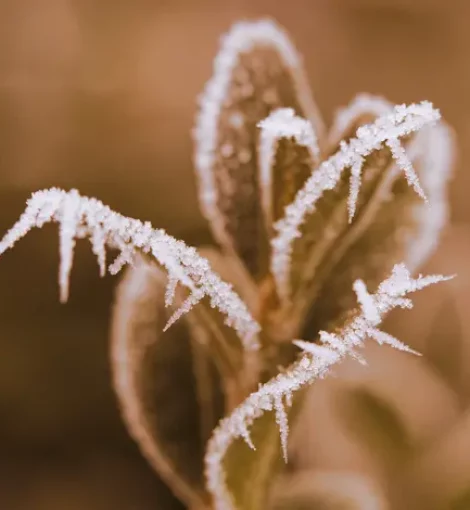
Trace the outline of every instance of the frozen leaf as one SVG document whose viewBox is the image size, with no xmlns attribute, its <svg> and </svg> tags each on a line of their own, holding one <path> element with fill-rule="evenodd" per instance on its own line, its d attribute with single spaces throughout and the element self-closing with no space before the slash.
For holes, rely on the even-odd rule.
<svg viewBox="0 0 470 510">
<path fill-rule="evenodd" d="M 405 183 L 417 187 L 407 164 L 405 168 L 400 167 L 401 160 L 393 164 L 393 151 L 388 147 L 389 142 L 394 144 L 437 120 L 440 114 L 427 103 L 416 105 L 395 107 L 392 112 L 378 118 L 371 124 L 358 128 L 355 137 L 346 142 L 342 142 L 338 151 L 322 163 L 312 174 L 298 193 L 294 201 L 286 208 L 285 215 L 276 225 L 277 235 L 272 242 L 273 251 L 271 261 L 271 269 L 274 276 L 279 294 L 285 300 L 299 301 L 293 305 L 308 308 L 319 287 L 346 250 L 369 225 L 377 214 L 380 207 L 389 197 L 392 186 L 399 178 L 401 170 L 405 171 Z M 352 181 L 350 186 L 346 170 L 352 168 Z M 354 218 L 352 225 L 348 224 L 353 214 Z M 350 279 L 349 288 L 354 280 Z"/>
<path fill-rule="evenodd" d="M 221 48 L 215 60 L 213 77 L 208 83 L 200 99 L 200 109 L 195 130 L 195 163 L 199 184 L 199 193 L 202 211 L 209 221 L 218 242 L 232 254 L 237 254 L 256 278 L 263 277 L 267 270 L 268 250 L 268 239 L 259 199 L 259 183 L 257 150 L 258 131 L 257 124 L 276 108 L 288 107 L 312 121 L 316 133 L 321 137 L 323 129 L 303 71 L 301 61 L 292 43 L 282 29 L 271 21 L 266 20 L 250 23 L 237 23 L 222 40 Z"/>
<path fill-rule="evenodd" d="M 112 364 L 114 384 L 124 419 L 130 433 L 151 465 L 181 501 L 191 507 L 202 505 L 206 499 L 201 475 L 204 444 L 200 428 L 202 408 L 208 412 L 208 407 L 198 408 L 199 396 L 196 389 L 199 381 L 193 372 L 194 358 L 193 350 L 201 348 L 191 344 L 188 330 L 182 322 L 166 333 L 161 333 L 170 311 L 163 305 L 167 279 L 163 271 L 139 258 L 135 265 L 127 270 L 117 292 L 112 321 Z M 213 366 L 209 366 L 206 376 L 210 378 L 214 390 Z M 216 402 L 213 398 L 210 406 L 215 412 Z M 216 423 L 218 416 L 212 418 L 212 426 Z"/>
<path fill-rule="evenodd" d="M 59 281 L 62 298 L 66 298 L 68 293 L 68 277 L 70 270 L 75 238 L 92 237 L 97 230 L 102 238 L 99 244 L 94 246 L 95 253 L 103 261 L 105 246 L 118 249 L 123 257 L 122 264 L 131 262 L 138 251 L 153 257 L 157 263 L 166 269 L 171 281 L 176 280 L 189 289 L 192 299 L 182 312 L 187 311 L 204 297 L 224 315 L 226 324 L 236 331 L 244 348 L 248 350 L 256 350 L 259 346 L 257 335 L 260 327 L 250 314 L 246 306 L 228 283 L 222 281 L 212 270 L 207 260 L 200 256 L 195 249 L 170 236 L 160 229 L 154 229 L 149 222 L 144 223 L 138 220 L 129 218 L 113 211 L 97 199 L 80 196 L 76 190 L 68 192 L 53 188 L 34 193 L 28 201 L 26 210 L 17 222 L 6 234 L 0 243 L 0 254 L 10 248 L 30 230 L 35 227 L 41 227 L 48 222 L 56 222 L 60 224 L 61 248 L 61 261 L 59 275 Z"/>
<path fill-rule="evenodd" d="M 304 351 L 303 356 L 290 367 L 259 387 L 258 391 L 254 392 L 227 417 L 223 419 L 215 430 L 208 444 L 205 458 L 207 486 L 213 496 L 216 510 L 227 510 L 238 507 L 248 510 L 260 509 L 269 476 L 273 476 L 276 467 L 274 450 L 279 451 L 281 444 L 286 444 L 288 430 L 287 411 L 294 395 L 318 379 L 326 376 L 332 366 L 347 355 L 356 355 L 357 350 L 378 326 L 388 312 L 397 306 L 401 307 L 406 295 L 447 278 L 437 275 L 412 279 L 406 267 L 401 264 L 394 267 L 391 275 L 379 285 L 376 293 L 370 296 L 367 306 L 350 315 L 342 326 L 333 334 L 320 332 L 320 340 L 323 344 L 324 350 L 316 350 L 296 342 Z M 248 479 L 249 490 L 247 484 L 237 485 L 231 493 L 228 484 L 231 476 L 242 468 L 231 460 L 231 455 L 237 456 L 241 450 L 240 443 L 235 448 L 234 443 L 244 438 L 248 429 L 267 412 L 263 422 L 269 424 L 270 412 L 275 410 L 282 440 L 276 445 L 269 444 L 273 439 L 272 426 L 265 430 L 258 441 L 252 436 L 251 440 L 255 448 L 260 444 L 263 451 L 244 459 L 244 469 L 248 470 L 257 465 L 260 457 L 266 456 L 262 475 Z M 363 296 L 364 288 L 360 285 L 354 285 L 359 295 Z M 225 458 L 229 465 L 224 469 Z M 253 472 L 262 471 L 259 467 Z"/>
<path fill-rule="evenodd" d="M 365 205 L 358 210 L 357 219 L 336 243 L 335 250 L 320 270 L 324 284 L 314 283 L 303 297 L 314 306 L 308 307 L 307 331 L 315 331 L 331 324 L 355 302 L 355 294 L 350 290 L 353 280 L 362 279 L 370 289 L 376 287 L 389 271 L 394 261 L 402 259 L 413 272 L 423 263 L 435 247 L 441 231 L 447 220 L 446 187 L 452 166 L 453 152 L 452 138 L 448 128 L 443 124 L 425 127 L 408 142 L 408 152 L 428 199 L 427 203 L 410 187 L 406 177 L 400 171 L 398 166 L 392 165 L 383 175 Z"/>
</svg>

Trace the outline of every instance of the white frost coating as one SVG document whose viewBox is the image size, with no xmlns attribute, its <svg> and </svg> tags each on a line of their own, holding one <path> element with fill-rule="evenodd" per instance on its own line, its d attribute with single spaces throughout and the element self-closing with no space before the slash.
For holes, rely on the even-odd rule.
<svg viewBox="0 0 470 510">
<path fill-rule="evenodd" d="M 309 151 L 312 162 L 312 169 L 319 162 L 320 156 L 320 150 L 318 144 L 318 140 L 311 122 L 306 119 L 295 115 L 294 109 L 288 108 L 281 108 L 275 110 L 266 118 L 258 123 L 260 130 L 260 134 L 258 158 L 260 183 L 261 200 L 267 224 L 268 229 L 272 229 L 273 213 L 272 190 L 273 170 L 278 144 L 280 140 L 285 138 L 292 139 L 300 146 L 304 147 Z"/>
<path fill-rule="evenodd" d="M 361 179 L 362 169 L 364 162 L 364 158 L 360 157 L 353 164 L 351 168 L 350 183 L 350 192 L 348 196 L 348 212 L 349 222 L 351 222 L 354 217 L 361 184 Z"/>
<path fill-rule="evenodd" d="M 419 225 L 418 232 L 409 239 L 407 251 L 407 264 L 412 271 L 419 267 L 435 249 L 439 238 L 439 234 L 447 222 L 449 215 L 446 184 L 451 177 L 455 154 L 455 144 L 452 131 L 445 123 L 440 122 L 434 126 L 426 128 L 419 132 L 415 141 L 410 148 L 409 155 L 410 159 L 416 160 L 420 157 L 422 170 L 419 174 L 423 187 L 428 197 L 429 207 L 425 207 L 421 204 L 417 204 L 414 209 L 414 213 Z"/>
<path fill-rule="evenodd" d="M 397 139 L 390 139 L 392 140 L 387 140 L 386 145 L 390 148 L 392 155 L 396 162 L 399 168 L 400 168 L 404 171 L 406 178 L 408 182 L 414 189 L 419 196 L 427 203 L 427 198 L 419 182 L 418 176 L 413 168 L 413 166 L 405 151 L 403 147 Z"/>
<path fill-rule="evenodd" d="M 78 213 L 80 197 L 76 190 L 72 190 L 69 195 L 69 199 L 64 203 L 62 212 L 63 220 L 60 224 L 59 233 L 60 243 L 59 247 L 60 255 L 59 277 L 60 295 L 60 302 L 66 302 L 69 294 L 69 277 L 73 262 L 73 257 L 75 245 L 75 236 L 80 220 Z"/>
<path fill-rule="evenodd" d="M 178 280 L 177 276 L 174 276 L 170 274 L 168 276 L 168 280 L 165 293 L 165 306 L 168 307 L 172 305 L 175 298 L 176 290 L 178 284 Z"/>
<path fill-rule="evenodd" d="M 356 175 L 359 162 L 374 151 L 379 149 L 385 144 L 415 132 L 427 125 L 435 123 L 440 117 L 439 111 L 433 108 L 431 103 L 423 102 L 419 104 L 395 106 L 392 112 L 377 119 L 374 123 L 359 127 L 356 133 L 356 138 L 342 144 L 339 151 L 322 163 L 311 175 L 290 205 L 286 207 L 284 218 L 276 223 L 277 236 L 272 240 L 271 269 L 279 295 L 284 300 L 288 300 L 290 293 L 290 262 L 294 240 L 301 235 L 300 228 L 304 221 L 307 214 L 312 213 L 315 209 L 315 205 L 326 190 L 334 189 L 338 183 L 344 170 L 356 166 Z M 406 168 L 405 176 L 410 179 L 410 170 Z M 408 184 L 415 186 L 414 180 L 410 180 Z"/>
<path fill-rule="evenodd" d="M 363 93 L 365 94 L 358 94 L 347 106 L 342 108 L 337 111 L 331 128 L 328 135 L 328 146 L 331 148 L 335 147 L 343 138 L 345 133 L 350 129 L 359 118 L 366 116 L 379 117 L 387 114 L 393 112 L 393 104 L 381 97 Z"/>
<path fill-rule="evenodd" d="M 97 259 L 99 267 L 100 276 L 104 277 L 106 273 L 106 261 L 105 238 L 104 233 L 98 227 L 93 233 L 91 239 L 92 246 L 92 250 Z"/>
<path fill-rule="evenodd" d="M 402 350 L 409 350 L 406 346 L 394 338 L 379 331 L 377 327 L 389 311 L 397 307 L 402 307 L 410 301 L 405 296 L 432 284 L 447 280 L 449 277 L 434 275 L 412 279 L 404 264 L 398 264 L 393 269 L 391 276 L 380 284 L 376 293 L 365 297 L 366 289 L 364 283 L 354 284 L 360 295 L 360 309 L 352 320 L 339 332 L 333 335 L 325 332 L 320 332 L 320 339 L 324 345 L 319 346 L 301 341 L 294 341 L 303 350 L 305 354 L 285 372 L 279 374 L 261 387 L 233 411 L 231 415 L 220 422 L 208 443 L 205 457 L 207 485 L 213 496 L 215 510 L 233 510 L 237 507 L 226 485 L 226 477 L 222 463 L 229 447 L 236 439 L 244 436 L 248 427 L 266 411 L 275 409 L 283 445 L 287 442 L 288 427 L 282 398 L 290 402 L 294 393 L 304 386 L 326 375 L 331 367 L 348 354 L 355 354 L 355 349 L 362 346 L 367 337 L 377 338 L 380 344 L 385 343 Z M 283 415 L 279 407 L 283 407 Z"/>
<path fill-rule="evenodd" d="M 61 241 L 61 261 L 59 277 L 62 299 L 67 297 L 68 283 L 74 246 L 76 238 L 91 237 L 97 228 L 104 239 L 104 244 L 125 252 L 124 260 L 129 260 L 128 253 L 138 250 L 151 255 L 166 269 L 172 278 L 176 278 L 191 291 L 191 302 L 192 306 L 206 295 L 210 300 L 211 306 L 216 307 L 226 316 L 226 324 L 234 328 L 240 337 L 245 349 L 252 350 L 259 348 L 257 334 L 261 328 L 250 314 L 244 304 L 229 284 L 222 281 L 211 269 L 209 262 L 198 254 L 195 249 L 170 236 L 160 229 L 153 229 L 150 223 L 128 218 L 112 210 L 96 199 L 80 196 L 76 190 L 68 192 L 53 188 L 34 193 L 28 201 L 26 209 L 16 224 L 9 230 L 0 243 L 0 254 L 12 246 L 30 230 L 35 227 L 41 227 L 47 222 L 56 222 L 60 223 Z"/>
<path fill-rule="evenodd" d="M 215 59 L 213 76 L 207 84 L 200 98 L 200 111 L 197 118 L 194 132 L 195 146 L 195 166 L 199 184 L 199 196 L 202 212 L 210 223 L 217 240 L 226 247 L 233 249 L 232 239 L 226 233 L 224 219 L 218 208 L 218 193 L 213 172 L 213 168 L 216 157 L 215 151 L 218 145 L 218 127 L 220 115 L 226 99 L 234 70 L 241 54 L 251 51 L 254 47 L 267 47 L 275 49 L 279 54 L 286 67 L 291 73 L 299 102 L 309 119 L 316 120 L 315 126 L 320 132 L 322 128 L 319 115 L 312 97 L 306 77 L 304 73 L 301 60 L 294 46 L 285 32 L 271 20 L 261 20 L 256 22 L 237 22 L 222 39 L 219 52 Z"/>
</svg>

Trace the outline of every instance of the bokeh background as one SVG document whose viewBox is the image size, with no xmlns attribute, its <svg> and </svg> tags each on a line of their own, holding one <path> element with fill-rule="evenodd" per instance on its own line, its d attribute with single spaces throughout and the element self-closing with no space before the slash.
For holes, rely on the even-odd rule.
<svg viewBox="0 0 470 510">
<path fill-rule="evenodd" d="M 418 297 L 416 310 L 389 319 L 390 330 L 399 332 L 401 339 L 423 350 L 425 359 L 409 363 L 400 356 L 387 363 L 372 349 L 369 357 L 382 369 L 370 374 L 348 367 L 331 383 L 322 383 L 313 398 L 318 418 L 310 432 L 310 453 L 297 462 L 306 469 L 337 470 L 362 474 L 373 471 L 404 497 L 390 498 L 392 508 L 470 508 L 467 492 L 470 488 L 470 418 L 467 410 L 470 394 L 470 332 L 467 309 L 470 302 L 470 177 L 465 164 L 470 158 L 470 2 L 463 0 L 293 0 L 282 2 L 253 0 L 0 0 L 0 232 L 4 232 L 22 212 L 25 199 L 37 189 L 53 186 L 78 188 L 82 193 L 96 196 L 124 214 L 147 220 L 196 245 L 209 237 L 198 208 L 191 159 L 191 131 L 199 94 L 210 75 L 219 37 L 235 20 L 270 15 L 287 28 L 301 53 L 320 109 L 329 123 L 336 108 L 347 103 L 358 91 L 383 95 L 395 102 L 433 100 L 456 132 L 460 153 L 450 191 L 453 224 L 440 250 L 425 269 L 459 273 L 459 278 L 442 290 L 431 290 Z M 7 510 L 148 510 L 163 507 L 166 495 L 123 428 L 111 389 L 107 350 L 109 314 L 116 278 L 101 279 L 87 243 L 79 243 L 73 273 L 71 298 L 67 306 L 57 304 L 57 228 L 51 227 L 31 234 L 13 250 L 1 257 L 0 270 L 0 508 Z M 411 431 L 407 441 L 420 445 L 421 456 L 401 469 L 400 458 L 378 472 L 380 441 L 402 441 L 403 430 Z M 367 397 L 344 398 L 349 390 L 369 391 L 373 386 L 404 421 L 390 430 L 387 412 Z M 381 425 L 385 430 L 370 449 L 364 429 Z"/>
</svg>

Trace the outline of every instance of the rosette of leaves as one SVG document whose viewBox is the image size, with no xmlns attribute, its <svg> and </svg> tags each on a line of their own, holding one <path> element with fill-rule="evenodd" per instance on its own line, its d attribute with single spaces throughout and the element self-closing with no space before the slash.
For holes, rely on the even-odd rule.
<svg viewBox="0 0 470 510">
<path fill-rule="evenodd" d="M 412 273 L 433 249 L 446 218 L 446 184 L 452 157 L 451 135 L 430 103 L 395 106 L 380 98 L 361 94 L 337 114 L 330 129 L 325 128 L 310 91 L 299 56 L 285 32 L 271 21 L 236 24 L 222 41 L 212 77 L 201 96 L 195 131 L 195 164 L 201 207 L 219 246 L 195 250 L 147 224 L 115 213 L 98 201 L 56 189 L 35 193 L 22 217 L 0 244 L 0 254 L 33 227 L 52 221 L 60 222 L 61 262 L 59 273 L 62 300 L 66 299 L 75 238 L 90 237 L 101 269 L 105 273 L 105 245 L 121 252 L 110 267 L 111 273 L 130 263 L 118 291 L 112 319 L 112 361 L 115 387 L 127 427 L 145 456 L 186 507 L 255 510 L 268 507 L 274 477 L 282 468 L 282 455 L 286 458 L 288 423 L 293 422 L 302 403 L 304 386 L 326 375 L 332 365 L 348 354 L 362 361 L 357 351 L 367 337 L 405 351 L 408 347 L 377 328 L 388 310 L 413 306 L 407 294 L 443 279 L 438 276 L 411 278 Z M 340 500 L 347 507 L 348 497 L 332 498 L 320 490 L 309 506 L 331 508 Z M 286 498 L 273 504 L 294 507 Z"/>
<path fill-rule="evenodd" d="M 249 361 L 216 311 L 200 304 L 187 315 L 187 325 L 161 335 L 158 320 L 165 320 L 164 298 L 166 283 L 164 273 L 145 259 L 129 270 L 120 288 L 114 313 L 114 344 L 127 344 L 136 385 L 134 395 L 120 394 L 125 413 L 130 401 L 145 402 L 139 416 L 128 419 L 130 428 L 161 474 L 189 506 L 195 503 L 177 486 L 183 481 L 204 502 L 202 459 L 205 444 L 213 427 L 256 387 L 296 358 L 290 340 L 302 335 L 314 341 L 320 329 L 338 326 L 355 303 L 352 282 L 359 277 L 374 289 L 390 271 L 395 261 L 404 260 L 415 269 L 433 248 L 446 217 L 445 186 L 451 161 L 451 138 L 444 124 L 423 127 L 418 133 L 409 131 L 398 137 L 422 183 L 422 189 L 397 144 L 385 142 L 362 156 L 358 165 L 346 168 L 330 185 L 318 182 L 319 201 L 307 211 L 299 232 L 286 241 L 290 226 L 283 216 L 314 171 L 333 158 L 352 139 L 360 135 L 359 128 L 393 112 L 390 102 L 363 94 L 337 113 L 332 126 L 327 132 L 307 84 L 300 58 L 284 31 L 269 21 L 237 24 L 222 41 L 212 77 L 201 96 L 195 132 L 195 161 L 201 208 L 221 249 L 207 248 L 203 252 L 224 280 L 231 282 L 261 326 L 261 350 Z M 226 459 L 227 479 L 239 508 L 264 508 L 270 481 L 279 468 L 280 446 L 274 417 L 271 412 L 254 424 L 253 439 L 258 451 L 253 452 L 239 440 L 231 448 Z M 167 457 L 173 468 L 167 470 L 152 452 L 163 456 L 174 447 L 181 453 Z M 140 278 L 144 280 L 138 296 L 128 292 Z M 137 361 L 132 352 L 143 341 L 149 351 L 141 348 Z"/>
</svg>

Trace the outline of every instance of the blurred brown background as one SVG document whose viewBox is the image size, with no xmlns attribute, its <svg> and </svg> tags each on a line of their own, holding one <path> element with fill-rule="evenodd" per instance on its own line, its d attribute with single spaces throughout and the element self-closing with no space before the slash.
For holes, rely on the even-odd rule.
<svg viewBox="0 0 470 510">
<path fill-rule="evenodd" d="M 317 102 L 329 122 L 336 107 L 346 104 L 358 91 L 380 94 L 395 102 L 432 100 L 457 132 L 460 152 L 458 170 L 451 188 L 452 217 L 458 228 L 431 264 L 445 272 L 463 271 L 450 312 L 434 344 L 437 372 L 454 371 L 452 364 L 438 368 L 465 335 L 459 323 L 470 300 L 470 281 L 464 270 L 469 256 L 470 178 L 464 162 L 470 157 L 470 3 L 465 0 L 290 0 L 286 2 L 259 0 L 0 0 L 0 232 L 4 232 L 18 217 L 30 192 L 50 186 L 76 187 L 84 194 L 94 195 L 125 214 L 144 219 L 196 244 L 208 236 L 198 210 L 192 169 L 190 136 L 198 95 L 210 74 L 220 35 L 237 19 L 269 15 L 286 27 L 303 56 Z M 0 260 L 0 508 L 9 510 L 114 509 L 150 510 L 160 507 L 162 496 L 155 478 L 122 428 L 110 386 L 107 347 L 109 309 L 116 279 L 99 280 L 95 261 L 86 242 L 78 245 L 70 303 L 60 307 L 57 298 L 57 229 L 52 227 L 33 233 Z M 418 345 L 425 333 L 417 326 L 428 319 L 428 303 L 422 298 L 416 311 L 400 316 L 401 339 Z M 457 386 L 445 382 L 464 404 L 470 385 Z"/>
</svg>

